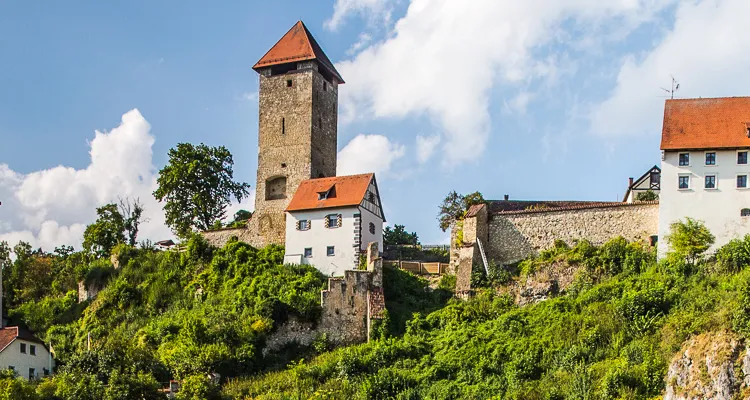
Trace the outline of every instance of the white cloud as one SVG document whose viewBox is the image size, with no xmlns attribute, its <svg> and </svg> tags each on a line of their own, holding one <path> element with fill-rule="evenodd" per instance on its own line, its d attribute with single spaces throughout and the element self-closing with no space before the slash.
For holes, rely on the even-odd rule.
<svg viewBox="0 0 750 400">
<path fill-rule="evenodd" d="M 333 15 L 324 23 L 325 27 L 330 30 L 336 30 L 345 18 L 353 14 L 359 14 L 368 18 L 370 23 L 374 23 L 380 21 L 387 24 L 391 19 L 391 15 L 393 10 L 393 6 L 396 1 L 392 0 L 335 0 Z"/>
<path fill-rule="evenodd" d="M 241 99 L 245 101 L 257 102 L 259 98 L 259 93 L 258 91 L 254 91 L 252 92 L 246 92 L 241 95 Z"/>
<path fill-rule="evenodd" d="M 745 78 L 750 66 L 750 37 L 747 33 L 746 15 L 750 15 L 750 2 L 743 0 L 707 0 L 698 2 L 680 2 L 676 12 L 674 26 L 651 52 L 640 58 L 632 55 L 624 59 L 617 80 L 617 85 L 609 98 L 593 108 L 590 115 L 592 133 L 610 135 L 659 134 L 663 117 L 664 93 L 659 87 L 670 87 L 670 75 L 674 75 L 681 83 L 680 90 L 676 92 L 676 97 L 702 97 L 745 96 L 750 94 L 750 80 Z"/>
<path fill-rule="evenodd" d="M 71 245 L 80 248 L 84 227 L 96 218 L 95 209 L 100 206 L 127 197 L 139 198 L 145 208 L 144 216 L 149 220 L 141 226 L 140 238 L 158 240 L 172 236 L 164 221 L 162 207 L 151 195 L 156 186 L 155 168 L 152 163 L 152 146 L 155 138 L 150 134 L 150 126 L 137 109 L 124 114 L 118 127 L 109 132 L 96 131 L 94 138 L 90 143 L 90 163 L 84 170 L 60 166 L 27 174 L 15 173 L 8 165 L 0 164 L 0 222 L 0 240 L 14 244 L 20 240 L 28 241 L 34 246 L 50 251 L 56 246 Z"/>
<path fill-rule="evenodd" d="M 439 135 L 429 136 L 425 136 L 419 135 L 416 139 L 416 147 L 417 159 L 420 164 L 422 164 L 429 160 L 432 155 L 436 149 L 441 139 Z"/>
<path fill-rule="evenodd" d="M 358 41 L 353 44 L 346 52 L 347 55 L 354 55 L 372 41 L 372 35 L 367 33 L 361 33 L 359 36 Z"/>
<path fill-rule="evenodd" d="M 370 135 L 360 134 L 353 139 L 338 153 L 337 166 L 337 175 L 348 175 L 373 172 L 380 175 L 387 174 L 390 170 L 394 161 L 402 157 L 405 153 L 405 146 L 393 143 L 386 137 L 381 135 Z"/>
<path fill-rule="evenodd" d="M 609 37 L 600 33 L 617 31 L 619 37 L 650 18 L 670 1 L 644 0 L 573 0 L 561 1 L 471 0 L 411 0 L 406 15 L 395 23 L 393 30 L 383 40 L 371 44 L 350 60 L 337 64 L 338 69 L 348 82 L 339 89 L 343 123 L 360 118 L 403 118 L 409 116 L 426 116 L 441 128 L 447 164 L 452 165 L 475 160 L 486 144 L 491 128 L 489 105 L 491 89 L 495 87 L 527 87 L 532 82 L 558 79 L 560 71 L 557 65 L 566 58 L 565 52 L 551 55 L 539 50 L 554 45 L 571 46 L 571 36 Z M 529 98 L 517 97 L 513 103 L 519 109 Z"/>
</svg>

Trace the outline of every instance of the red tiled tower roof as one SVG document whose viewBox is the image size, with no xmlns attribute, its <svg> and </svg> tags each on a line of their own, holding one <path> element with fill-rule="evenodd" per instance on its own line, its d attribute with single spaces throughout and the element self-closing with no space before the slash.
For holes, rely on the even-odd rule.
<svg viewBox="0 0 750 400">
<path fill-rule="evenodd" d="M 661 150 L 672 150 L 738 148 L 750 148 L 750 138 L 747 133 L 750 128 L 750 97 L 729 97 L 727 98 L 678 99 L 666 100 L 661 145 Z"/>
<path fill-rule="evenodd" d="M 333 64 L 323 51 L 317 42 L 302 21 L 298 21 L 257 63 L 252 68 L 257 71 L 262 68 L 270 66 L 312 60 L 317 60 L 321 66 L 325 68 L 336 77 L 339 83 L 345 83 L 343 79 L 335 68 Z"/>
</svg>

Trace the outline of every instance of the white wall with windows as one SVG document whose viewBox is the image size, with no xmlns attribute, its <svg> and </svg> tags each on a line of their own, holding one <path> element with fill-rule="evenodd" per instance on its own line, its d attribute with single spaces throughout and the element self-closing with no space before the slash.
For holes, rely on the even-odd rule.
<svg viewBox="0 0 750 400">
<path fill-rule="evenodd" d="M 286 224 L 285 263 L 304 264 L 313 265 L 327 276 L 343 276 L 345 270 L 352 270 L 357 264 L 359 255 L 355 246 L 355 214 L 361 213 L 358 207 L 342 207 L 329 209 L 296 211 L 287 213 Z M 338 215 L 342 215 L 340 226 L 336 223 L 338 219 Z M 330 216 L 331 220 L 327 227 L 326 221 Z"/>
<path fill-rule="evenodd" d="M 360 208 L 361 212 L 362 230 L 361 251 L 367 251 L 367 245 L 372 242 L 377 242 L 380 253 L 384 250 L 383 235 L 383 226 L 384 222 L 382 219 L 366 209 Z"/>
<path fill-rule="evenodd" d="M 51 373 L 54 364 L 47 349 L 39 343 L 32 342 L 16 338 L 0 353 L 0 369 L 11 369 L 15 371 L 18 376 L 28 379 L 40 378 Z"/>
<path fill-rule="evenodd" d="M 714 251 L 734 238 L 738 238 L 750 233 L 750 188 L 748 184 L 750 169 L 748 162 L 748 149 L 740 150 L 721 150 L 665 151 L 662 162 L 659 219 L 659 255 L 664 256 L 668 250 L 667 237 L 671 223 L 689 217 L 703 221 L 716 237 L 716 243 L 710 251 Z"/>
</svg>

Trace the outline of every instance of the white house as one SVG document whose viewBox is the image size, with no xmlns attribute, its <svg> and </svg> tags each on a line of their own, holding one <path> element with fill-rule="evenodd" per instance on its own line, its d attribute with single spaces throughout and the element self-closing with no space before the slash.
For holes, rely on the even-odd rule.
<svg viewBox="0 0 750 400">
<path fill-rule="evenodd" d="M 661 171 L 658 166 L 654 166 L 636 180 L 632 176 L 629 180 L 628 188 L 624 197 L 623 202 L 632 203 L 638 200 L 638 195 L 646 192 L 651 191 L 658 196 L 660 192 L 660 185 Z"/>
<path fill-rule="evenodd" d="M 44 344 L 29 332 L 18 327 L 5 327 L 0 330 L 0 369 L 10 369 L 15 371 L 19 376 L 30 379 L 40 378 L 51 374 L 54 365 L 54 361 L 51 354 Z"/>
<path fill-rule="evenodd" d="M 665 239 L 673 222 L 688 217 L 703 221 L 717 239 L 712 251 L 732 240 L 750 233 L 750 204 L 748 152 L 750 148 L 750 97 L 666 100 L 661 144 L 662 156 L 660 204 L 659 209 L 659 255 L 663 256 L 668 251 L 668 244 Z"/>
<path fill-rule="evenodd" d="M 359 255 L 366 250 L 368 242 L 377 242 L 380 249 L 383 249 L 383 224 L 385 220 L 376 180 L 374 174 L 367 174 L 304 180 L 299 186 L 287 208 L 285 263 L 312 265 L 328 276 L 344 276 L 344 271 L 356 268 L 359 262 Z"/>
</svg>

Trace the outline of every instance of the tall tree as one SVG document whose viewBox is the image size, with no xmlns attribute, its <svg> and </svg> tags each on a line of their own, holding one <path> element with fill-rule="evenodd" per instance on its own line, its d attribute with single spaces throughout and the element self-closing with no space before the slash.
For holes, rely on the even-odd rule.
<svg viewBox="0 0 750 400">
<path fill-rule="evenodd" d="M 126 239 L 125 234 L 126 230 L 125 219 L 119 210 L 117 204 L 111 203 L 96 209 L 98 217 L 95 222 L 87 226 L 84 232 L 83 248 L 87 251 L 99 257 L 108 257 L 113 247 L 120 243 L 124 243 Z"/>
<path fill-rule="evenodd" d="M 442 230 L 445 231 L 449 228 L 454 221 L 462 219 L 467 209 L 472 205 L 485 203 L 485 200 L 480 192 L 474 192 L 467 195 L 460 195 L 455 191 L 451 191 L 446 197 L 440 206 L 438 215 L 439 225 Z"/>
<path fill-rule="evenodd" d="M 127 198 L 125 199 L 119 199 L 119 211 L 123 217 L 125 234 L 127 235 L 127 243 L 131 246 L 135 246 L 140 224 L 148 221 L 143 216 L 144 209 L 138 198 L 133 199 Z"/>
<path fill-rule="evenodd" d="M 385 245 L 415 245 L 419 244 L 417 233 L 415 232 L 410 233 L 405 230 L 405 226 L 396 224 L 392 230 L 391 227 L 386 227 L 383 232 L 383 239 Z"/>
<path fill-rule="evenodd" d="M 169 163 L 159 171 L 158 188 L 153 194 L 157 200 L 166 202 L 164 207 L 167 223 L 178 236 L 186 237 L 194 230 L 208 230 L 218 221 L 224 218 L 232 196 L 240 201 L 248 195 L 249 184 L 233 181 L 233 161 L 231 153 L 224 147 L 211 147 L 201 144 L 197 146 L 187 143 L 181 143 L 169 150 Z"/>
</svg>

